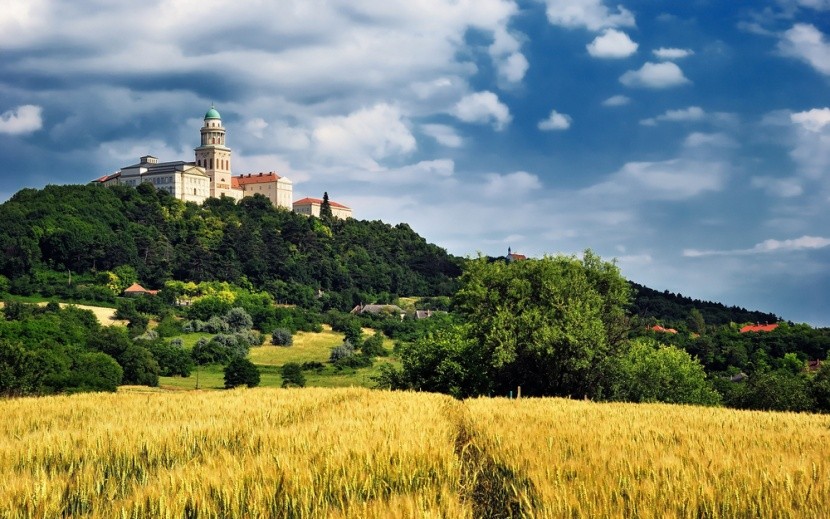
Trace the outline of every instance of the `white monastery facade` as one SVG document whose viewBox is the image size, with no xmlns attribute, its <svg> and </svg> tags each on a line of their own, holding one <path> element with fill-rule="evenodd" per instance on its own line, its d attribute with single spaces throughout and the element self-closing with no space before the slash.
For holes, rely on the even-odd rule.
<svg viewBox="0 0 830 519">
<path fill-rule="evenodd" d="M 221 115 L 212 105 L 204 117 L 204 123 L 200 130 L 200 145 L 194 149 L 196 159 L 191 162 L 182 161 L 162 162 L 152 155 L 141 156 L 138 163 L 120 168 L 118 172 L 98 178 L 94 182 L 106 185 L 125 185 L 135 187 L 144 182 L 152 183 L 157 189 L 163 190 L 180 200 L 200 204 L 210 197 L 229 197 L 237 201 L 246 196 L 261 194 L 269 199 L 275 207 L 282 207 L 302 214 L 319 216 L 321 200 L 308 198 L 293 203 L 293 185 L 291 180 L 274 172 L 244 174 L 236 176 L 232 175 L 232 150 L 226 144 L 226 130 L 222 124 Z M 330 202 L 333 215 L 339 218 L 351 218 L 351 209 L 337 202 Z"/>
</svg>

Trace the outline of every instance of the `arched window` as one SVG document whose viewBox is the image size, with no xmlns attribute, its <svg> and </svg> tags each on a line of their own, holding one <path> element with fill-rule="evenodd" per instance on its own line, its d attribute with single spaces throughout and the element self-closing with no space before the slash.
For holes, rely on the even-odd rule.
<svg viewBox="0 0 830 519">
<path fill-rule="evenodd" d="M 210 165 L 209 169 L 214 169 L 214 160 L 212 157 L 210 160 Z"/>
</svg>

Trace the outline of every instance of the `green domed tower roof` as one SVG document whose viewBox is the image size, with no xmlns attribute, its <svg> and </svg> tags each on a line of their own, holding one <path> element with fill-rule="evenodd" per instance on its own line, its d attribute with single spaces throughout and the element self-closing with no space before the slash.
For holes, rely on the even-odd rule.
<svg viewBox="0 0 830 519">
<path fill-rule="evenodd" d="M 212 106 L 211 107 L 206 113 L 204 118 L 205 120 L 210 119 L 221 119 L 221 117 L 218 111 Z"/>
</svg>

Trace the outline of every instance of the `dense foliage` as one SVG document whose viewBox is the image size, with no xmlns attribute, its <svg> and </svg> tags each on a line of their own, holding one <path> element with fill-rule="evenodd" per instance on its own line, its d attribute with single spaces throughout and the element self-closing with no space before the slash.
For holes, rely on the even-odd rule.
<svg viewBox="0 0 830 519">
<path fill-rule="evenodd" d="M 775 314 L 756 311 L 750 311 L 737 306 L 728 307 L 721 303 L 705 301 L 685 297 L 681 294 L 675 294 L 667 290 L 661 292 L 639 284 L 631 282 L 634 295 L 632 307 L 633 313 L 643 318 L 653 318 L 667 325 L 674 327 L 687 323 L 692 326 L 695 321 L 692 315 L 699 315 L 706 323 L 714 325 L 725 325 L 730 323 L 761 322 L 775 323 L 780 320 Z M 693 314 L 693 310 L 697 310 L 697 314 Z"/>
<path fill-rule="evenodd" d="M 692 305 L 676 330 L 655 329 L 656 317 L 631 316 L 630 286 L 614 266 L 587 251 L 582 259 L 561 256 L 518 262 L 479 259 L 468 263 L 453 301 L 452 315 L 420 321 L 386 322 L 382 327 L 388 334 L 404 338 L 399 348 L 401 368 L 383 366 L 379 382 L 384 387 L 438 391 L 461 397 L 488 394 L 507 395 L 521 387 L 523 394 L 564 396 L 640 402 L 654 401 L 716 405 L 720 403 L 737 408 L 801 411 L 829 409 L 830 371 L 826 362 L 816 374 L 808 370 L 807 360 L 826 359 L 830 346 L 830 330 L 780 322 L 773 331 L 741 333 L 739 324 L 717 325 L 707 323 L 705 308 Z M 724 309 L 732 318 L 746 311 Z"/>
<path fill-rule="evenodd" d="M 161 349 L 166 347 L 159 344 L 139 343 L 130 339 L 124 328 L 101 327 L 92 312 L 71 307 L 61 308 L 56 304 L 41 306 L 29 305 L 6 301 L 0 326 L 0 395 L 36 395 L 60 392 L 97 391 L 114 391 L 119 384 L 157 385 L 160 365 L 148 347 Z"/>
<path fill-rule="evenodd" d="M 504 394 L 520 385 L 528 395 L 601 396 L 606 378 L 604 367 L 606 359 L 617 354 L 625 346 L 626 310 L 629 303 L 629 286 L 613 264 L 602 261 L 588 250 L 582 259 L 562 256 L 519 262 L 492 262 L 482 258 L 469 262 L 461 279 L 461 286 L 452 303 L 458 322 L 446 322 L 444 328 L 418 340 L 401 352 L 403 368 L 399 373 L 387 367 L 382 381 L 392 387 L 433 388 L 459 396 L 494 393 Z"/>
<path fill-rule="evenodd" d="M 225 388 L 230 389 L 239 386 L 246 385 L 249 387 L 255 387 L 259 385 L 260 381 L 260 374 L 258 369 L 250 360 L 240 357 L 236 357 L 230 361 L 224 370 L 224 380 Z"/>
<path fill-rule="evenodd" d="M 22 294 L 51 291 L 61 295 L 108 301 L 137 279 L 151 288 L 160 288 L 168 280 L 199 281 L 216 280 L 264 288 L 281 302 L 347 309 L 360 302 L 382 295 L 451 295 L 460 262 L 435 245 L 431 245 L 404 224 L 392 226 L 380 222 L 309 218 L 276 208 L 263 196 L 248 197 L 237 203 L 229 199 L 210 199 L 202 206 L 181 202 L 145 183 L 137 188 L 89 186 L 48 186 L 42 190 L 24 189 L 0 206 L 0 273 L 10 280 L 10 291 Z M 76 288 L 70 290 L 65 276 L 74 275 Z"/>
</svg>

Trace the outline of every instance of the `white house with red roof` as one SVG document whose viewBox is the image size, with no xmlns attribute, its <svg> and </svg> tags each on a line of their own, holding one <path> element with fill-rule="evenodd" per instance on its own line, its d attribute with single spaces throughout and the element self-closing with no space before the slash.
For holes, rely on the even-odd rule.
<svg viewBox="0 0 830 519">
<path fill-rule="evenodd" d="M 323 202 L 321 199 L 307 197 L 293 203 L 293 211 L 299 214 L 310 216 L 320 217 L 320 212 Z M 329 204 L 334 217 L 342 219 L 346 219 L 352 217 L 352 209 L 344 205 L 334 201 L 329 200 Z"/>
<path fill-rule="evenodd" d="M 146 289 L 138 283 L 134 283 L 123 291 L 123 296 L 128 296 L 153 295 L 154 296 L 158 294 L 159 290 L 150 290 Z"/>
<path fill-rule="evenodd" d="M 270 200 L 275 207 L 282 207 L 291 210 L 292 208 L 293 185 L 290 179 L 280 176 L 274 172 L 261 173 L 256 173 L 236 176 L 232 177 L 231 182 L 232 188 L 239 189 L 243 192 L 243 196 L 252 196 L 256 194 L 261 194 Z"/>
</svg>

